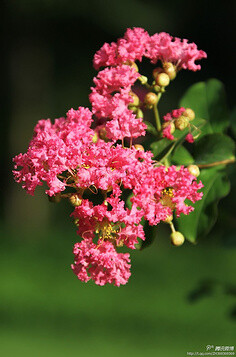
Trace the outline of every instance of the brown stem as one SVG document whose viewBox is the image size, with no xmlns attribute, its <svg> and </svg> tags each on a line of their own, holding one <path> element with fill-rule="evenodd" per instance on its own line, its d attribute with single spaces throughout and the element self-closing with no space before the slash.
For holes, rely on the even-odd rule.
<svg viewBox="0 0 236 357">
<path fill-rule="evenodd" d="M 233 159 L 228 159 L 220 161 L 207 164 L 201 164 L 197 165 L 200 169 L 203 168 L 205 168 L 217 166 L 223 164 L 228 164 L 233 163 L 235 162 L 235 158 L 231 158 Z"/>
</svg>

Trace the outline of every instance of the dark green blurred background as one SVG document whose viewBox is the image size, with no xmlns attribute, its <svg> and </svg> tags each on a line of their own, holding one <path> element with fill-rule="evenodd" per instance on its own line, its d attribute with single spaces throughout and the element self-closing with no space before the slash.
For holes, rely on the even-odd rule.
<svg viewBox="0 0 236 357">
<path fill-rule="evenodd" d="M 34 126 L 39 119 L 63 116 L 69 108 L 88 105 L 88 94 L 95 72 L 92 67 L 93 54 L 106 42 L 115 41 L 124 34 L 126 27 L 142 26 L 152 34 L 163 30 L 175 36 L 188 38 L 208 53 L 208 59 L 202 61 L 202 70 L 197 73 L 182 71 L 169 89 L 161 104 L 162 114 L 177 106 L 178 100 L 190 84 L 216 76 L 225 83 L 230 110 L 234 108 L 234 77 L 235 59 L 233 55 L 235 30 L 234 25 L 234 2 L 208 1 L 155 1 L 147 0 L 113 1 L 5 0 L 1 19 L 3 52 L 1 143 L 2 168 L 1 181 L 1 240 L 0 261 L 1 273 L 0 296 L 0 356 L 102 356 L 111 354 L 115 356 L 185 356 L 187 351 L 205 351 L 205 345 L 233 345 L 235 340 L 235 264 L 235 167 L 228 168 L 232 183 L 231 193 L 220 205 L 218 223 L 209 236 L 194 246 L 187 243 L 180 249 L 171 247 L 164 227 L 159 230 L 154 244 L 145 250 L 132 253 L 132 276 L 127 286 L 119 288 L 111 287 L 98 287 L 91 283 L 84 284 L 77 280 L 70 268 L 73 259 L 71 249 L 77 238 L 70 216 L 71 207 L 64 202 L 59 205 L 50 204 L 41 189 L 36 190 L 35 197 L 28 196 L 13 180 L 11 173 L 13 156 L 26 150 Z M 233 129 L 229 134 L 234 135 Z"/>
</svg>

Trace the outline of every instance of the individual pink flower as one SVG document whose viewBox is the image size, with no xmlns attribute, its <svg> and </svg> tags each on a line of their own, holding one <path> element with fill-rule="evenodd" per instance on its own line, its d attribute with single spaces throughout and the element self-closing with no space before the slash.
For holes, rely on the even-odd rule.
<svg viewBox="0 0 236 357">
<path fill-rule="evenodd" d="M 193 143 L 194 141 L 193 135 L 190 133 L 188 133 L 185 138 L 186 141 L 190 143 Z"/>
<path fill-rule="evenodd" d="M 86 239 L 81 242 L 75 244 L 73 252 L 75 256 L 74 264 L 71 265 L 72 269 L 80 280 L 86 282 L 91 279 L 95 281 L 96 284 L 102 286 L 108 283 L 118 286 L 126 284 L 131 274 L 130 271 L 130 255 L 127 253 L 117 253 L 112 243 L 108 241 L 99 240 L 97 245 L 92 242 L 92 239 Z"/>
<path fill-rule="evenodd" d="M 129 91 L 131 87 L 135 82 L 140 75 L 136 70 L 136 69 L 127 65 L 121 65 L 116 67 L 110 68 L 106 68 L 98 73 L 98 74 L 93 80 L 95 84 L 96 91 L 103 95 L 111 94 L 116 91 L 120 91 L 121 89 L 125 89 Z"/>
<path fill-rule="evenodd" d="M 134 28 L 132 29 L 128 28 L 124 36 L 124 38 L 118 40 L 118 43 L 117 50 L 123 62 L 128 61 L 133 62 L 137 60 L 141 62 L 143 57 L 146 53 L 146 50 L 147 44 L 150 38 L 149 34 L 144 29 L 140 28 Z"/>
<path fill-rule="evenodd" d="M 162 133 L 162 135 L 163 137 L 168 139 L 170 140 L 174 140 L 174 137 L 171 132 L 171 125 L 166 126 L 163 130 Z"/>
<path fill-rule="evenodd" d="M 98 69 L 103 66 L 115 66 L 120 64 L 125 63 L 133 62 L 137 60 L 141 61 L 146 52 L 146 47 L 149 40 L 149 35 L 144 29 L 140 28 L 134 28 L 132 29 L 128 28 L 123 38 L 118 39 L 117 43 L 112 42 L 111 44 L 106 43 L 102 46 L 100 50 L 96 52 L 93 62 L 95 69 L 99 70 Z"/>
<path fill-rule="evenodd" d="M 98 50 L 94 56 L 93 63 L 95 69 L 98 70 L 100 67 L 105 66 L 113 66 L 118 64 L 118 62 L 120 63 L 117 58 L 117 44 L 113 42 L 111 44 L 105 43 L 104 44 L 101 48 L 102 49 Z"/>
<path fill-rule="evenodd" d="M 181 116 L 184 112 L 186 109 L 184 107 L 180 107 L 182 108 L 172 110 L 169 114 L 168 112 L 165 116 L 163 116 L 164 121 L 170 121 Z"/>
<path fill-rule="evenodd" d="M 128 108 L 124 109 L 118 116 L 116 110 L 120 108 L 116 108 L 116 109 L 113 113 L 113 120 L 109 121 L 106 122 L 107 137 L 111 139 L 116 141 L 120 139 L 120 140 L 126 137 L 136 138 L 140 136 L 144 136 L 146 134 L 146 130 L 147 126 L 146 125 L 143 121 L 142 118 L 137 118 L 135 114 L 131 113 L 133 112 L 127 109 Z"/>
<path fill-rule="evenodd" d="M 195 61 L 208 57 L 204 51 L 198 49 L 195 43 L 188 43 L 188 40 L 184 39 L 182 40 L 179 38 L 174 38 L 170 35 L 168 33 L 162 32 L 163 33 L 155 34 L 151 37 L 147 47 L 147 55 L 151 60 L 152 63 L 156 63 L 159 59 L 163 62 L 170 62 L 174 64 L 177 68 L 177 70 L 182 69 L 188 69 L 193 71 L 200 70 L 201 66 L 195 64 Z"/>
</svg>

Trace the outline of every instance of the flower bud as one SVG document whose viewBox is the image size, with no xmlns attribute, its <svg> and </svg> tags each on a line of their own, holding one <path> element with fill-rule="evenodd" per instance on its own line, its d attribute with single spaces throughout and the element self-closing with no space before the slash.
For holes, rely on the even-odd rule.
<svg viewBox="0 0 236 357">
<path fill-rule="evenodd" d="M 170 82 L 170 78 L 169 78 L 168 74 L 164 73 L 161 73 L 157 75 L 156 80 L 156 84 L 162 87 L 164 87 L 168 86 Z"/>
<path fill-rule="evenodd" d="M 132 104 L 131 102 L 128 106 L 128 109 L 134 112 L 135 113 L 136 113 L 138 108 L 136 106 L 132 105 Z"/>
<path fill-rule="evenodd" d="M 200 171 L 198 166 L 196 165 L 189 165 L 187 168 L 190 174 L 196 177 L 198 177 L 200 175 Z"/>
<path fill-rule="evenodd" d="M 97 143 L 98 139 L 98 134 L 95 132 L 93 137 L 92 140 L 93 143 Z"/>
<path fill-rule="evenodd" d="M 184 242 L 185 239 L 182 233 L 178 232 L 179 231 L 175 231 L 171 233 L 170 237 L 171 239 L 171 243 L 175 246 L 181 246 Z"/>
<path fill-rule="evenodd" d="M 152 92 L 150 92 L 146 94 L 144 100 L 145 104 L 149 105 L 153 105 L 157 104 L 158 100 L 158 98 L 156 94 Z"/>
<path fill-rule="evenodd" d="M 164 129 L 169 126 L 170 126 L 170 132 L 172 135 L 175 131 L 175 124 L 172 122 L 166 122 L 162 124 L 162 129 Z"/>
<path fill-rule="evenodd" d="M 70 203 L 74 206 L 80 206 L 82 203 L 82 197 L 75 193 L 76 194 L 72 194 L 69 198 Z"/>
<path fill-rule="evenodd" d="M 148 78 L 147 77 L 142 75 L 143 76 L 141 76 L 138 78 L 142 85 L 143 83 L 143 85 L 146 84 L 148 82 Z"/>
<path fill-rule="evenodd" d="M 186 108 L 184 112 L 183 111 L 183 115 L 187 117 L 189 120 L 190 121 L 194 120 L 195 118 L 195 112 L 190 108 Z"/>
<path fill-rule="evenodd" d="M 183 131 L 189 124 L 189 119 L 186 117 L 182 115 L 183 116 L 181 116 L 175 120 L 174 125 L 175 123 L 175 128 L 181 131 Z"/>
<path fill-rule="evenodd" d="M 131 102 L 130 105 L 133 106 L 138 106 L 140 102 L 139 98 L 135 93 L 131 91 L 130 93 L 129 93 L 133 100 L 132 104 Z"/>
<path fill-rule="evenodd" d="M 136 117 L 139 118 L 143 118 L 144 117 L 143 112 L 142 110 L 138 108 L 136 112 Z"/>
<path fill-rule="evenodd" d="M 136 150 L 142 151 L 146 151 L 145 150 L 143 146 L 139 144 L 135 144 L 134 146 Z"/>
<path fill-rule="evenodd" d="M 169 76 L 170 80 L 171 80 L 175 79 L 176 75 L 176 70 L 174 65 L 170 62 L 167 62 L 163 64 L 163 68 L 165 73 Z"/>
<path fill-rule="evenodd" d="M 156 79 L 156 78 L 158 74 L 163 72 L 163 69 L 160 67 L 158 67 L 154 69 L 152 73 L 154 78 Z"/>
<path fill-rule="evenodd" d="M 157 92 L 160 92 L 161 91 L 161 87 L 157 85 L 154 85 L 153 89 Z"/>
</svg>

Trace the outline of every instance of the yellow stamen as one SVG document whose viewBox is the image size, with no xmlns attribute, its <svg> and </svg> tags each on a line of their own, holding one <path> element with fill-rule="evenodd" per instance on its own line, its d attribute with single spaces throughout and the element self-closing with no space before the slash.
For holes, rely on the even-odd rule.
<svg viewBox="0 0 236 357">
<path fill-rule="evenodd" d="M 173 188 L 169 187 L 168 187 L 164 189 L 163 188 L 162 193 L 160 201 L 161 202 L 163 206 L 167 206 L 171 208 L 173 211 L 175 208 L 175 203 L 172 202 L 172 199 L 174 196 Z"/>
</svg>

